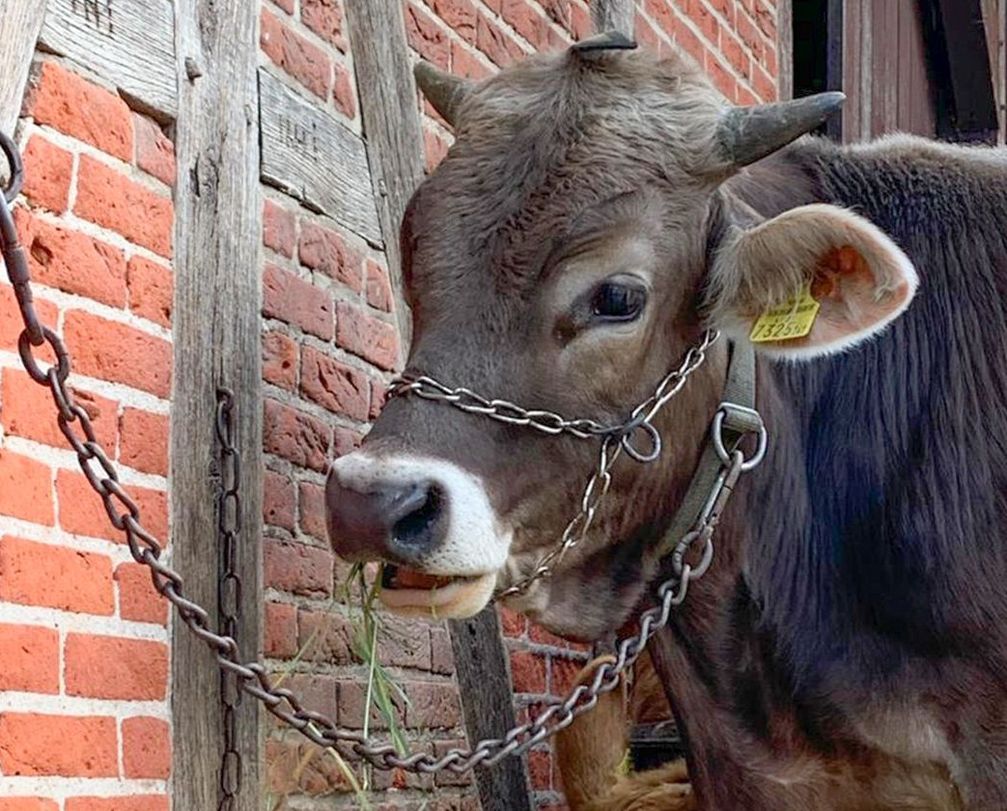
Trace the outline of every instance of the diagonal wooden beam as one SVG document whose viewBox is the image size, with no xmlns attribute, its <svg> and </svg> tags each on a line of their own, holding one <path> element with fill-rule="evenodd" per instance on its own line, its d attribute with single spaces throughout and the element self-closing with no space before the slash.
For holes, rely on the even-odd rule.
<svg viewBox="0 0 1007 811">
<path fill-rule="evenodd" d="M 4 0 L 0 5 L 0 73 L 0 129 L 12 135 L 21 108 L 24 91 L 35 47 L 45 18 L 46 0 Z"/>
</svg>

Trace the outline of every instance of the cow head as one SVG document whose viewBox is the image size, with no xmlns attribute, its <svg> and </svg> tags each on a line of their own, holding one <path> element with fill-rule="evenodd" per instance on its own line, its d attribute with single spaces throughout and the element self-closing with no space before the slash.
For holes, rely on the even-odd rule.
<svg viewBox="0 0 1007 811">
<path fill-rule="evenodd" d="M 855 214 L 825 205 L 805 205 L 766 220 L 732 195 L 726 180 L 820 124 L 843 101 L 840 93 L 756 108 L 732 108 L 684 61 L 621 50 L 626 41 L 611 37 L 517 65 L 474 86 L 421 65 L 416 74 L 433 105 L 454 125 L 457 139 L 444 161 L 414 194 L 402 225 L 403 275 L 415 322 L 408 371 L 519 404 L 606 423 L 620 423 L 711 325 L 743 342 L 758 315 L 809 286 L 822 305 L 817 322 L 807 338 L 759 346 L 780 356 L 811 356 L 843 349 L 879 329 L 907 306 L 917 283 L 911 263 L 886 235 Z M 395 563 L 382 592 L 382 600 L 399 611 L 460 617 L 479 611 L 494 592 L 529 571 L 577 511 L 583 487 L 597 464 L 598 442 L 548 436 L 411 396 L 391 399 L 360 450 L 333 463 L 327 489 L 330 533 L 335 552 L 349 559 Z M 516 600 L 516 607 L 562 634 L 590 638 L 625 621 L 655 568 L 651 546 L 674 513 L 675 497 L 689 477 L 723 384 L 726 352 L 723 343 L 656 424 L 666 439 L 662 457 L 650 466 L 620 459 L 611 493 L 587 537 L 553 574 Z"/>
</svg>

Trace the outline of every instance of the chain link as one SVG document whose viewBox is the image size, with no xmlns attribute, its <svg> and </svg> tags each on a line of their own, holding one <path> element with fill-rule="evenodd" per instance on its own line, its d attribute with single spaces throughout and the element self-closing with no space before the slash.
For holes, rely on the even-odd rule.
<svg viewBox="0 0 1007 811">
<path fill-rule="evenodd" d="M 662 450 L 661 436 L 651 422 L 661 409 L 682 389 L 691 374 L 705 362 L 707 352 L 719 338 L 718 331 L 710 330 L 704 333 L 699 343 L 689 349 L 678 367 L 664 377 L 651 395 L 637 406 L 625 422 L 608 426 L 590 419 L 567 419 L 554 412 L 524 408 L 506 400 L 486 398 L 465 387 L 452 388 L 428 376 L 405 375 L 395 380 L 389 390 L 392 396 L 415 395 L 425 399 L 446 403 L 467 413 L 482 415 L 509 425 L 528 427 L 549 435 L 565 433 L 580 439 L 602 438 L 597 467 L 585 486 L 578 512 L 565 528 L 557 544 L 537 561 L 528 575 L 496 594 L 497 600 L 526 593 L 535 582 L 549 577 L 554 567 L 587 536 L 601 503 L 611 488 L 613 466 L 623 451 L 637 462 L 648 463 L 657 460 Z M 633 441 L 641 432 L 647 436 L 650 448 L 641 450 Z"/>
<path fill-rule="evenodd" d="M 240 591 L 222 588 L 221 631 L 213 632 L 208 612 L 185 596 L 183 578 L 162 561 L 162 545 L 142 525 L 139 507 L 120 485 L 116 469 L 98 442 L 88 412 L 76 402 L 66 382 L 73 368 L 63 342 L 55 332 L 41 326 L 32 302 L 27 261 L 16 234 L 10 209 L 0 204 L 0 248 L 26 326 L 18 342 L 21 360 L 35 382 L 48 388 L 58 411 L 57 422 L 94 491 L 98 494 L 113 525 L 124 533 L 132 558 L 149 568 L 155 589 L 174 606 L 185 625 L 214 652 L 223 677 L 239 690 L 262 702 L 269 712 L 319 745 L 359 757 L 378 768 L 430 773 L 447 770 L 460 774 L 477 766 L 491 766 L 510 755 L 520 755 L 594 707 L 600 696 L 614 689 L 654 634 L 667 625 L 672 608 L 684 599 L 689 583 L 701 577 L 708 568 L 716 522 L 736 480 L 735 467 L 746 461 L 735 452 L 711 495 L 692 541 L 683 544 L 681 571 L 662 583 L 657 590 L 658 604 L 641 613 L 638 632 L 618 642 L 614 662 L 601 664 L 590 683 L 576 686 L 564 701 L 547 706 L 534 720 L 514 728 L 500 738 L 482 740 L 470 749 L 454 748 L 437 757 L 427 750 L 398 755 L 392 742 L 371 743 L 359 732 L 341 729 L 328 717 L 305 708 L 293 692 L 273 685 L 264 666 L 258 662 L 242 663 L 236 637 Z M 611 484 L 610 470 L 621 448 L 632 455 L 627 438 L 648 421 L 679 390 L 690 373 L 703 362 L 703 352 L 717 339 L 714 332 L 688 354 L 681 367 L 669 375 L 627 423 L 615 429 L 590 420 L 567 420 L 549 411 L 527 411 L 504 401 L 487 401 L 463 389 L 446 389 L 433 381 L 410 388 L 421 379 L 402 383 L 421 397 L 436 391 L 459 408 L 550 433 L 605 437 L 597 471 L 584 491 L 579 521 L 569 535 L 580 541 Z M 235 540 L 239 531 L 238 456 L 224 451 L 224 479 L 220 504 L 221 528 Z M 240 784 L 240 760 L 233 757 L 233 732 L 222 762 L 221 795 L 236 794 Z M 0 131 L 0 148 L 8 157 L 16 183 L 4 191 L 8 200 L 15 198 L 20 176 L 20 160 L 13 142 Z M 233 446 L 232 408 L 220 406 L 217 425 L 222 449 Z M 56 359 L 55 365 L 43 368 L 33 356 L 33 348 L 48 342 Z M 702 560 L 694 567 L 684 559 L 698 538 L 704 538 Z M 223 542 L 224 569 L 235 562 L 235 543 Z M 553 564 L 565 552 L 561 547 L 545 565 Z"/>
<path fill-rule="evenodd" d="M 217 501 L 219 562 L 218 597 L 219 633 L 238 642 L 239 621 L 241 616 L 242 586 L 238 564 L 238 540 L 241 530 L 240 472 L 241 458 L 235 442 L 236 410 L 233 393 L 229 388 L 218 387 L 215 427 L 219 456 L 219 488 Z M 241 788 L 242 761 L 237 742 L 237 710 L 241 703 L 241 694 L 233 674 L 220 670 L 220 695 L 222 710 L 223 748 L 219 779 L 220 785 L 220 800 L 217 811 L 238 811 L 237 798 Z"/>
</svg>

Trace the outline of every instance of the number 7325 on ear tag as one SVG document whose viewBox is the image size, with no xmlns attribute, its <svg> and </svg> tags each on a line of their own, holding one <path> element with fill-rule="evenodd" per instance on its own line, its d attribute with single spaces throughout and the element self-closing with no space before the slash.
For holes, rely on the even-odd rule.
<svg viewBox="0 0 1007 811">
<path fill-rule="evenodd" d="M 790 340 L 805 337 L 811 332 L 821 306 L 819 302 L 811 296 L 809 288 L 805 288 L 799 296 L 790 299 L 778 307 L 765 313 L 757 319 L 750 334 L 750 340 L 754 343 L 758 343 Z"/>
</svg>

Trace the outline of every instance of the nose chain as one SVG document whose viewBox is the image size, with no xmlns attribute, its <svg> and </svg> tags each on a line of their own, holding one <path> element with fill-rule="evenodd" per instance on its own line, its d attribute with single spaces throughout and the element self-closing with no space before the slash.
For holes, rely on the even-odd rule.
<svg viewBox="0 0 1007 811">
<path fill-rule="evenodd" d="M 621 424 L 607 425 L 592 419 L 567 419 L 552 411 L 524 408 L 506 400 L 486 398 L 465 387 L 451 388 L 429 376 L 404 375 L 393 383 L 389 391 L 392 396 L 415 395 L 425 399 L 446 403 L 466 413 L 482 415 L 506 424 L 530 428 L 549 435 L 567 434 L 580 439 L 601 438 L 601 445 L 597 465 L 584 489 L 578 512 L 565 528 L 556 545 L 538 560 L 529 574 L 496 594 L 497 600 L 526 593 L 537 581 L 550 577 L 556 565 L 587 536 L 600 506 L 611 487 L 613 466 L 623 452 L 639 463 L 650 463 L 659 458 L 663 447 L 660 435 L 652 421 L 663 407 L 681 391 L 690 375 L 704 363 L 707 351 L 720 337 L 716 330 L 707 330 L 696 345 L 690 347 L 679 366 L 664 377 L 650 396 L 633 409 L 628 419 Z"/>
</svg>

